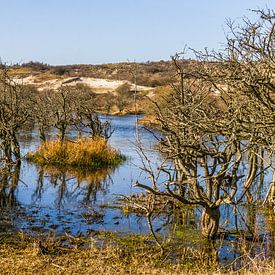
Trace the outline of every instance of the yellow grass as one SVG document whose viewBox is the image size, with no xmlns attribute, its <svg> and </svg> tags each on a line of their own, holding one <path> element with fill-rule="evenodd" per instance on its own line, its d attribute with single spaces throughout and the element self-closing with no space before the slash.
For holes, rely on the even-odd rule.
<svg viewBox="0 0 275 275">
<path fill-rule="evenodd" d="M 42 72 L 44 73 L 40 73 L 37 75 L 36 76 L 34 80 L 34 82 L 38 83 L 41 82 L 57 79 L 61 79 L 64 77 L 54 74 L 53 74 L 49 72 Z"/>
<path fill-rule="evenodd" d="M 58 167 L 51 165 L 45 165 L 41 168 L 40 172 L 41 172 L 50 176 L 57 177 L 64 174 L 68 177 L 75 177 L 77 178 L 79 182 L 94 183 L 101 182 L 106 179 L 111 172 L 112 172 L 113 168 L 108 168 L 98 169 L 93 171 L 77 169 L 68 169 L 65 167 Z"/>
<path fill-rule="evenodd" d="M 17 68 L 13 68 L 9 70 L 9 74 L 12 76 L 23 76 L 30 75 L 32 73 L 32 69 L 28 67 L 21 67 Z"/>
<path fill-rule="evenodd" d="M 167 254 L 161 256 L 158 249 L 155 245 L 146 244 L 147 237 L 143 236 L 132 236 L 124 238 L 114 239 L 110 236 L 110 241 L 106 240 L 105 244 L 96 246 L 94 242 L 94 237 L 86 238 L 67 236 L 62 237 L 63 240 L 70 244 L 70 247 L 60 245 L 60 239 L 54 238 L 45 238 L 41 239 L 28 237 L 23 234 L 8 235 L 0 235 L 0 258 L 1 274 L 108 274 L 209 274 L 274 274 L 275 268 L 275 262 L 271 259 L 267 259 L 258 261 L 251 259 L 250 264 L 241 269 L 239 273 L 231 271 L 230 268 L 222 269 L 215 265 L 203 264 L 203 259 L 198 259 L 193 249 L 182 259 L 178 259 L 178 261 L 171 261 L 171 255 Z"/>
<path fill-rule="evenodd" d="M 170 268 L 160 267 L 154 267 L 154 263 L 150 263 L 150 255 L 142 254 L 142 261 L 138 258 L 133 258 L 132 262 L 128 263 L 123 260 L 124 254 L 116 248 L 109 247 L 105 249 L 94 248 L 87 250 L 72 249 L 56 255 L 41 255 L 35 251 L 35 243 L 21 250 L 16 250 L 6 247 L 4 251 L 0 251 L 0 255 L 1 273 L 4 274 L 105 274 L 175 274 L 179 274 L 180 271 L 177 271 L 177 266 L 174 270 Z"/>
<path fill-rule="evenodd" d="M 92 170 L 102 168 L 113 167 L 121 163 L 125 158 L 117 151 L 111 147 L 107 143 L 105 139 L 99 138 L 92 139 L 86 138 L 80 138 L 74 141 L 66 141 L 62 142 L 58 140 L 46 142 L 41 145 L 36 152 L 28 154 L 27 159 L 38 164 L 43 165 L 50 165 L 65 166 L 69 168 L 80 168 Z"/>
</svg>

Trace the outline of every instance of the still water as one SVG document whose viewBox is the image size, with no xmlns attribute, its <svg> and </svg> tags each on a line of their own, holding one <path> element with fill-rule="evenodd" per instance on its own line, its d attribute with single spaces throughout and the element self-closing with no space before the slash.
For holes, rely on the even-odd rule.
<svg viewBox="0 0 275 275">
<path fill-rule="evenodd" d="M 16 199 L 18 204 L 27 213 L 21 219 L 17 219 L 17 226 L 24 230 L 30 231 L 53 230 L 57 233 L 62 233 L 66 232 L 71 234 L 86 233 L 93 230 L 105 230 L 126 233 L 147 232 L 147 226 L 144 220 L 134 215 L 130 215 L 126 217 L 117 209 L 112 207 L 112 202 L 116 199 L 118 195 L 127 195 L 141 191 L 131 185 L 138 180 L 144 182 L 148 180 L 147 175 L 140 170 L 141 162 L 136 145 L 136 116 L 107 116 L 111 122 L 114 132 L 109 141 L 111 145 L 125 155 L 127 159 L 124 163 L 114 170 L 102 171 L 87 175 L 77 175 L 69 172 L 51 171 L 44 171 L 35 165 L 28 163 L 24 160 L 21 167 L 20 177 L 20 181 L 16 190 Z M 146 154 L 150 159 L 158 161 L 159 157 L 158 154 L 154 149 L 154 145 L 156 141 L 152 134 L 144 130 L 141 126 L 139 131 Z M 30 137 L 29 133 L 20 136 L 21 150 L 23 155 L 30 151 L 34 150 L 40 144 L 38 132 L 34 130 Z M 78 134 L 72 130 L 69 134 L 72 137 Z M 55 133 L 50 133 L 51 138 L 55 138 Z"/>
<path fill-rule="evenodd" d="M 81 175 L 70 172 L 60 171 L 54 169 L 44 170 L 23 160 L 20 171 L 20 178 L 17 185 L 11 190 L 9 195 L 12 199 L 12 204 L 2 210 L 10 215 L 14 228 L 33 234 L 49 233 L 60 234 L 67 233 L 72 235 L 85 234 L 98 230 L 117 232 L 122 234 L 129 233 L 148 233 L 148 227 L 145 219 L 137 214 L 125 214 L 119 209 L 115 207 L 115 201 L 119 195 L 129 195 L 142 191 L 132 185 L 138 180 L 142 183 L 150 183 L 149 175 L 141 171 L 142 163 L 136 147 L 136 116 L 107 116 L 115 130 L 109 141 L 111 145 L 125 155 L 127 160 L 114 170 L 96 172 L 91 174 Z M 269 217 L 260 213 L 256 209 L 243 205 L 236 209 L 226 206 L 222 207 L 221 229 L 235 229 L 237 223 L 241 230 L 256 230 L 265 246 L 274 246 L 274 225 L 268 222 Z M 178 232 L 175 228 L 181 227 L 181 232 L 185 234 L 187 245 L 191 238 L 199 238 L 199 222 L 201 210 L 197 208 L 188 208 L 183 215 L 173 217 L 174 222 L 178 219 L 178 225 L 172 227 L 169 218 L 159 216 L 153 220 L 154 227 L 159 233 L 177 236 Z M 140 127 L 139 132 L 146 156 L 152 161 L 154 170 L 161 161 L 160 156 L 154 148 L 156 141 L 155 137 L 149 132 Z M 36 149 L 40 144 L 38 131 L 34 131 L 20 134 L 21 151 L 23 156 L 28 152 Z M 232 259 L 238 257 L 230 242 L 236 243 L 234 237 L 229 236 L 227 242 L 222 244 L 219 248 L 220 255 L 228 259 Z M 69 134 L 72 138 L 78 134 L 72 129 Z M 49 133 L 50 138 L 56 138 L 56 132 Z M 262 247 L 255 249 L 259 252 Z M 160 178 L 160 185 L 164 179 Z"/>
</svg>

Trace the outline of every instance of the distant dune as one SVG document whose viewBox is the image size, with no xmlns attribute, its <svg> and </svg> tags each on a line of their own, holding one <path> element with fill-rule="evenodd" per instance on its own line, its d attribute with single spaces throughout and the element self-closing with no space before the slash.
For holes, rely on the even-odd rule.
<svg viewBox="0 0 275 275">
<path fill-rule="evenodd" d="M 42 80 L 34 75 L 31 75 L 26 77 L 15 77 L 14 80 L 18 83 L 29 85 L 33 85 L 37 87 L 39 91 L 48 90 L 55 90 L 59 88 L 63 85 L 67 85 L 74 86 L 80 84 L 86 85 L 92 89 L 96 93 L 103 93 L 112 92 L 120 86 L 125 83 L 129 83 L 134 91 L 136 85 L 126 80 L 114 80 L 97 78 L 87 77 L 72 77 L 58 78 L 54 78 L 47 80 Z M 152 87 L 137 85 L 137 91 L 150 91 L 155 88 Z"/>
</svg>

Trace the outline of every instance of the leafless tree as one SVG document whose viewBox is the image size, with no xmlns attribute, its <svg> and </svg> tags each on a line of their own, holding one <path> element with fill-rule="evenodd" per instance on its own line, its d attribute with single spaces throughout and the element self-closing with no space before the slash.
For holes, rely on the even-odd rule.
<svg viewBox="0 0 275 275">
<path fill-rule="evenodd" d="M 77 128 L 80 134 L 85 133 L 89 135 L 89 137 L 94 138 L 99 137 L 103 138 L 107 140 L 109 139 L 113 132 L 109 119 L 101 120 L 99 115 L 100 109 L 98 102 L 97 104 L 97 99 L 96 95 L 90 88 L 83 86 L 77 86 L 74 90 L 74 109 L 76 121 L 74 126 Z"/>
<path fill-rule="evenodd" d="M 53 102 L 51 93 L 53 92 L 51 91 L 36 91 L 35 98 L 35 111 L 34 115 L 35 117 L 35 121 L 39 131 L 40 139 L 43 142 L 47 141 L 46 140 L 46 133 L 53 125 L 54 115 L 52 111 L 53 110 L 52 106 Z"/>
<path fill-rule="evenodd" d="M 174 92 L 166 98 L 166 107 L 160 108 L 156 102 L 156 115 L 164 137 L 160 143 L 160 150 L 164 156 L 174 163 L 174 171 L 161 168 L 167 176 L 165 191 L 143 183 L 137 183 L 137 186 L 144 188 L 157 196 L 165 196 L 175 199 L 184 204 L 199 205 L 203 208 L 201 225 L 203 235 L 208 238 L 215 237 L 219 228 L 220 206 L 224 204 L 230 204 L 237 205 L 246 198 L 250 203 L 254 199 L 250 189 L 258 176 L 263 175 L 264 171 L 272 170 L 272 163 L 269 158 L 273 156 L 274 138 L 274 20 L 274 11 L 256 11 L 261 15 L 258 23 L 252 23 L 246 18 L 243 26 L 235 27 L 229 23 L 232 37 L 228 36 L 226 49 L 222 52 L 196 52 L 197 59 L 191 69 L 186 70 L 179 53 L 172 58 L 177 72 L 178 82 L 173 84 Z M 263 170 L 261 163 L 263 156 L 267 164 Z"/>
<path fill-rule="evenodd" d="M 75 116 L 75 96 L 72 89 L 68 86 L 61 86 L 57 91 L 53 91 L 50 95 L 51 104 L 53 120 L 53 126 L 58 130 L 59 134 L 59 138 L 62 143 L 64 140 L 69 126 L 74 125 L 76 117 Z"/>
<path fill-rule="evenodd" d="M 0 74 L 0 129 L 1 147 L 3 155 L 5 161 L 9 163 L 13 161 L 17 161 L 20 162 L 20 148 L 17 135 L 22 127 L 32 115 L 33 111 L 32 90 L 28 87 L 14 81 L 10 76 L 7 67 L 2 64 Z"/>
<path fill-rule="evenodd" d="M 199 74 L 195 71 L 190 74 L 209 82 L 220 95 L 221 98 L 235 97 L 240 99 L 244 103 L 239 107 L 247 111 L 238 117 L 243 126 L 249 134 L 256 132 L 261 133 L 255 142 L 259 143 L 264 146 L 264 150 L 267 154 L 262 154 L 262 158 L 269 154 L 270 160 L 265 162 L 271 162 L 274 155 L 274 131 L 275 121 L 274 117 L 275 107 L 275 10 L 265 9 L 267 10 L 253 10 L 259 17 L 257 21 L 253 22 L 247 18 L 243 19 L 244 24 L 238 25 L 234 22 L 230 20 L 227 21 L 229 32 L 227 36 L 227 44 L 224 52 L 195 52 L 198 58 L 201 60 L 200 65 Z M 271 181 L 268 196 L 266 201 L 274 201 L 275 195 L 275 173 L 273 168 L 273 180 Z M 210 61 L 214 64 L 212 67 L 203 65 Z"/>
</svg>

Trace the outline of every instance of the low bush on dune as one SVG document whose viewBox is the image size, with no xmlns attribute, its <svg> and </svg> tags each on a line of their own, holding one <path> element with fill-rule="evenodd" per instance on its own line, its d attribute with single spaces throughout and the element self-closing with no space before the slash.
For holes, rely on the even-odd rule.
<svg viewBox="0 0 275 275">
<path fill-rule="evenodd" d="M 80 138 L 73 141 L 66 141 L 62 142 L 58 140 L 46 142 L 41 145 L 36 151 L 27 155 L 27 160 L 36 163 L 40 165 L 48 165 L 63 166 L 74 168 L 79 168 L 93 170 L 101 168 L 114 167 L 118 165 L 124 161 L 125 157 L 116 150 L 107 144 L 107 141 L 101 138 L 96 138 L 92 139 L 88 138 Z"/>
</svg>

